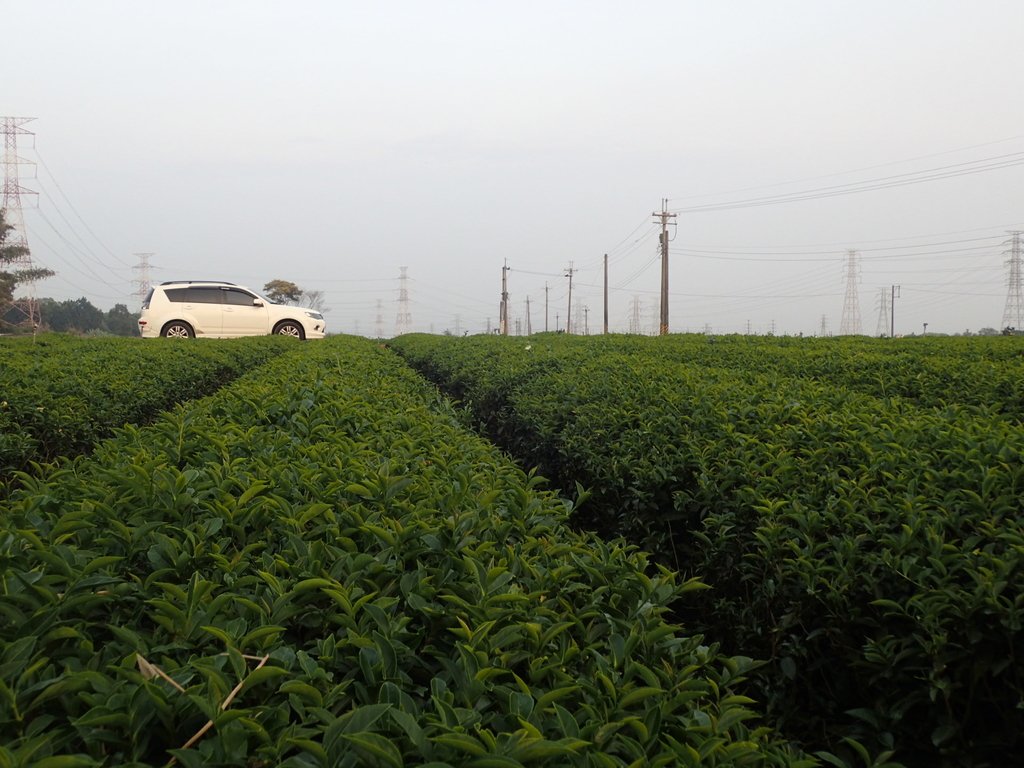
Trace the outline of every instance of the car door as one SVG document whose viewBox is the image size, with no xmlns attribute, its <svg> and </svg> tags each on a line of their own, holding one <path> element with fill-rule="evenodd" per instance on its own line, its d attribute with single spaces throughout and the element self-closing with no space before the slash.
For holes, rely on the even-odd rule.
<svg viewBox="0 0 1024 768">
<path fill-rule="evenodd" d="M 193 326 L 197 337 L 206 336 L 217 337 L 222 335 L 223 320 L 222 301 L 219 289 L 215 287 L 193 287 L 186 288 L 183 295 L 183 318 Z"/>
<path fill-rule="evenodd" d="M 266 334 L 270 332 L 268 310 L 261 298 L 243 289 L 231 287 L 221 287 L 221 292 L 224 300 L 223 309 L 223 335 L 228 336 L 246 336 Z"/>
</svg>

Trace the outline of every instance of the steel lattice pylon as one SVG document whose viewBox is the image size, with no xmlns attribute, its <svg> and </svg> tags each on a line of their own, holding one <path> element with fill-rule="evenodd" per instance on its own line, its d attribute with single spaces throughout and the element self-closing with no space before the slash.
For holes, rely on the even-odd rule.
<svg viewBox="0 0 1024 768">
<path fill-rule="evenodd" d="M 1021 231 L 1011 231 L 1011 238 L 1007 243 L 1009 247 L 1009 257 L 1007 262 L 1009 267 L 1008 282 L 1008 292 L 1001 325 L 1002 329 L 1014 329 L 1018 331 L 1024 329 L 1024 287 L 1022 287 L 1022 274 L 1021 263 L 1022 259 L 1021 244 Z"/>
<path fill-rule="evenodd" d="M 36 192 L 21 186 L 19 178 L 19 165 L 29 162 L 19 157 L 17 151 L 17 136 L 22 135 L 35 135 L 21 126 L 35 119 L 30 117 L 1 117 L 0 122 L 4 139 L 3 165 L 4 174 L 0 208 L 4 210 L 6 223 L 14 227 L 5 241 L 6 246 L 24 246 L 25 252 L 3 267 L 13 272 L 32 270 L 33 266 L 28 247 L 28 241 L 23 214 L 21 196 L 38 194 Z M 31 282 L 26 282 L 28 293 L 27 298 L 0 303 L 0 324 L 24 325 L 36 329 L 40 320 L 38 307 Z"/>
<path fill-rule="evenodd" d="M 410 308 L 409 295 L 407 284 L 407 267 L 401 267 L 399 295 L 399 308 L 396 319 L 396 326 L 395 335 L 399 336 L 403 334 L 411 332 L 412 325 Z"/>
<path fill-rule="evenodd" d="M 840 335 L 858 335 L 862 334 L 858 294 L 859 270 L 859 265 L 857 261 L 857 250 L 848 250 L 847 255 L 846 290 L 843 306 L 842 317 L 839 331 Z"/>
</svg>

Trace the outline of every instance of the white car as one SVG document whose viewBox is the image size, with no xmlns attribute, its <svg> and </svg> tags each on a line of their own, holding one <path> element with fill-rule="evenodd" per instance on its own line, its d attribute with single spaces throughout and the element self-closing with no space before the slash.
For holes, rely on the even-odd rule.
<svg viewBox="0 0 1024 768">
<path fill-rule="evenodd" d="M 145 338 L 165 337 L 172 338 L 212 337 L 219 338 L 277 334 L 303 339 L 323 338 L 327 330 L 323 314 L 313 309 L 276 304 L 252 290 L 232 283 L 213 281 L 170 281 L 151 288 L 142 306 L 139 322 L 140 335 Z"/>
</svg>

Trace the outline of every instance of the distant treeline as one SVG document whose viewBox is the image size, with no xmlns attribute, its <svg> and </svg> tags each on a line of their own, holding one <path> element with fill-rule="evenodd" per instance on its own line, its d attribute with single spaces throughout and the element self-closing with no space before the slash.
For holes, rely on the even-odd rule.
<svg viewBox="0 0 1024 768">
<path fill-rule="evenodd" d="M 125 304 L 118 303 L 111 309 L 105 312 L 96 307 L 84 297 L 60 301 L 50 298 L 43 298 L 38 300 L 41 322 L 41 330 L 50 330 L 60 332 L 107 334 L 119 336 L 137 336 L 139 332 L 137 322 L 139 316 L 138 312 L 131 312 Z M 7 329 L 25 318 L 12 309 L 10 317 L 4 317 L 2 323 Z"/>
</svg>

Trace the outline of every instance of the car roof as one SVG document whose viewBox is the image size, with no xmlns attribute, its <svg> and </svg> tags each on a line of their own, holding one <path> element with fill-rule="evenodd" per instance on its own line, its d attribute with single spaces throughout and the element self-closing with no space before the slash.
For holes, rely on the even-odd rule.
<svg viewBox="0 0 1024 768">
<path fill-rule="evenodd" d="M 161 286 L 172 285 L 185 285 L 198 284 L 221 285 L 236 286 L 237 284 L 225 281 L 209 280 L 175 280 L 171 281 L 165 281 L 160 283 Z"/>
</svg>

